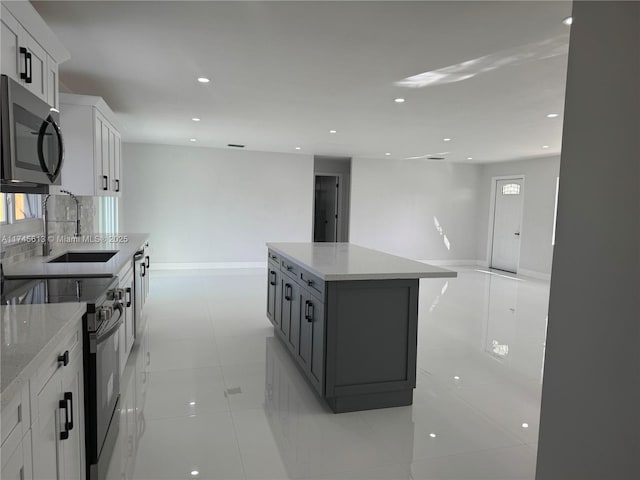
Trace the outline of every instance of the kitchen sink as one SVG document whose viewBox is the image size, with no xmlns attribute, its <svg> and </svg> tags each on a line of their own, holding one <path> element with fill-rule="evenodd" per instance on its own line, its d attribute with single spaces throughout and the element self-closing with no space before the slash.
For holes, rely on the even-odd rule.
<svg viewBox="0 0 640 480">
<path fill-rule="evenodd" d="M 118 251 L 83 251 L 81 252 L 68 252 L 53 259 L 46 263 L 68 263 L 91 262 L 105 262 L 111 259 Z"/>
</svg>

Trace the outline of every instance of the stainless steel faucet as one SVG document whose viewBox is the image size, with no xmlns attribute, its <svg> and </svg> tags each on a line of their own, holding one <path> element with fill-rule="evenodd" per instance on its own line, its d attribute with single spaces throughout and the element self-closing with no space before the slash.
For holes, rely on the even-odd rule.
<svg viewBox="0 0 640 480">
<path fill-rule="evenodd" d="M 47 194 L 42 197 L 42 207 L 44 227 L 44 239 L 42 249 L 42 256 L 48 256 L 51 254 L 51 244 L 49 240 L 49 216 L 47 210 L 47 205 L 51 195 Z M 76 196 L 69 191 L 60 189 L 60 192 L 70 195 L 74 200 L 76 204 L 76 230 L 74 236 L 79 238 L 81 229 L 80 220 L 80 205 Z"/>
<path fill-rule="evenodd" d="M 47 194 L 42 197 L 42 206 L 44 229 L 44 238 L 42 248 L 42 256 L 49 256 L 51 252 L 51 246 L 49 240 L 48 217 L 47 208 L 47 204 L 49 199 L 52 195 Z"/>
<path fill-rule="evenodd" d="M 79 237 L 80 235 L 80 231 L 81 227 L 80 222 L 80 206 L 79 202 L 77 198 L 74 194 L 67 190 L 61 189 L 61 193 L 64 193 L 70 195 L 76 203 L 76 226 L 75 237 Z"/>
</svg>

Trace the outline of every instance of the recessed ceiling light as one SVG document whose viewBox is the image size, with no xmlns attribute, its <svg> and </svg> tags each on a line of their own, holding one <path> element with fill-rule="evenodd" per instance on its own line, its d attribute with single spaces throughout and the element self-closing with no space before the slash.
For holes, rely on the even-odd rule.
<svg viewBox="0 0 640 480">
<path fill-rule="evenodd" d="M 405 101 L 405 99 L 403 98 L 396 98 L 395 97 L 394 102 L 399 103 L 404 103 Z"/>
<path fill-rule="evenodd" d="M 335 134 L 338 132 L 335 130 L 329 130 L 329 133 L 331 134 Z"/>
<path fill-rule="evenodd" d="M 197 402 L 193 401 L 188 404 L 191 406 L 193 406 L 197 404 L 195 403 Z"/>
<path fill-rule="evenodd" d="M 392 154 L 390 152 L 386 152 L 385 155 L 385 156 L 389 156 Z"/>
<path fill-rule="evenodd" d="M 197 476 L 199 475 L 199 471 L 198 470 L 194 470 L 190 472 L 192 476 Z"/>
<path fill-rule="evenodd" d="M 198 140 L 195 138 L 190 138 L 190 140 L 189 138 L 190 142 L 195 142 Z"/>
<path fill-rule="evenodd" d="M 301 150 L 301 147 L 298 146 L 294 148 L 297 150 Z"/>
<path fill-rule="evenodd" d="M 193 117 L 192 120 L 192 121 L 196 122 L 200 122 L 201 119 L 197 117 Z"/>
<path fill-rule="evenodd" d="M 206 84 L 210 82 L 210 79 L 205 77 L 198 77 L 197 80 L 200 83 Z"/>
<path fill-rule="evenodd" d="M 456 380 L 460 380 L 460 377 L 456 375 L 456 376 L 453 377 L 455 381 Z"/>
<path fill-rule="evenodd" d="M 467 157 L 467 160 L 473 160 L 473 157 Z"/>
<path fill-rule="evenodd" d="M 550 147 L 547 145 L 543 145 L 542 147 L 543 149 L 547 149 Z"/>
<path fill-rule="evenodd" d="M 522 426 L 522 428 L 527 428 L 529 427 L 528 423 L 523 423 Z"/>
<path fill-rule="evenodd" d="M 572 20 L 573 22 L 572 16 L 571 16 L 564 18 L 562 21 L 562 23 L 568 26 L 572 25 Z"/>
<path fill-rule="evenodd" d="M 447 142 L 451 141 L 451 138 L 443 138 L 444 143 L 445 142 Z"/>
<path fill-rule="evenodd" d="M 431 433 L 428 435 L 432 438 L 436 438 L 437 435 L 435 433 Z"/>
<path fill-rule="evenodd" d="M 555 113 L 550 113 L 545 116 L 548 118 L 555 118 L 559 116 L 559 114 Z"/>
</svg>

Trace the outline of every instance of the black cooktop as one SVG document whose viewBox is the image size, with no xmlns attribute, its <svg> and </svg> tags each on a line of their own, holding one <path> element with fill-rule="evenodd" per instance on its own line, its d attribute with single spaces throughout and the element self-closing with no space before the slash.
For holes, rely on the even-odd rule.
<svg viewBox="0 0 640 480">
<path fill-rule="evenodd" d="M 117 286 L 118 278 L 69 278 L 5 280 L 2 286 L 1 305 L 24 305 L 50 303 L 83 302 L 90 304 L 101 304 L 108 290 Z"/>
</svg>

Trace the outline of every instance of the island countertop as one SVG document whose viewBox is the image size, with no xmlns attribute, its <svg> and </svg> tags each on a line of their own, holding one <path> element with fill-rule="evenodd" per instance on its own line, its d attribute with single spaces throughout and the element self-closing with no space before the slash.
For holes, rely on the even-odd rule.
<svg viewBox="0 0 640 480">
<path fill-rule="evenodd" d="M 20 305 L 13 305 L 0 307 L 1 321 L 0 342 L 0 354 L 2 369 L 0 390 L 2 398 L 2 406 L 11 401 L 33 374 L 44 359 L 51 355 L 56 346 L 76 327 L 86 310 L 86 302 L 73 303 Z"/>
<path fill-rule="evenodd" d="M 268 248 L 291 260 L 301 264 L 325 281 L 372 280 L 395 279 L 441 278 L 457 277 L 457 273 L 453 271 L 348 243 L 267 243 Z"/>
<path fill-rule="evenodd" d="M 38 255 L 17 263 L 4 265 L 4 274 L 7 279 L 40 278 L 91 277 L 112 277 L 118 274 L 135 253 L 149 238 L 149 234 L 125 234 L 115 235 L 100 236 L 100 242 L 67 243 L 59 244 L 52 254 L 46 257 Z M 74 252 L 76 251 L 118 251 L 113 257 L 105 262 L 81 262 L 59 263 L 47 263 L 51 260 L 67 252 Z M 110 236 L 115 240 L 123 240 L 109 242 Z"/>
</svg>

